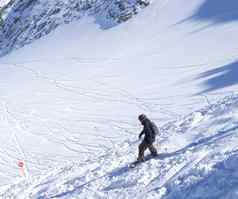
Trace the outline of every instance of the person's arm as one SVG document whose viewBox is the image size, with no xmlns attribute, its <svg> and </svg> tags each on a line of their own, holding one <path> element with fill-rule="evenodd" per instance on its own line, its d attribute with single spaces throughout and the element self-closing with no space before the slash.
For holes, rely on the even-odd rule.
<svg viewBox="0 0 238 199">
<path fill-rule="evenodd" d="M 142 131 L 139 135 L 139 140 L 144 133 L 144 130 L 142 130 Z"/>
</svg>

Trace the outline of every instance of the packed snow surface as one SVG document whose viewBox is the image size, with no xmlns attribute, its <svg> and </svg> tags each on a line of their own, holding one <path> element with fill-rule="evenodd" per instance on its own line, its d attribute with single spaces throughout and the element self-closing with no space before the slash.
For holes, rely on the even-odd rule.
<svg viewBox="0 0 238 199">
<path fill-rule="evenodd" d="M 237 94 L 237 85 L 238 59 L 237 55 L 238 31 L 238 4 L 236 0 L 202 0 L 184 1 L 156 0 L 128 21 L 105 28 L 101 23 L 105 18 L 86 15 L 71 21 L 67 24 L 61 23 L 53 30 L 39 38 L 29 32 L 22 32 L 22 30 L 36 30 L 41 25 L 36 23 L 36 28 L 29 22 L 29 29 L 19 25 L 14 27 L 10 26 L 20 36 L 0 34 L 0 42 L 14 51 L 0 58 L 0 198 L 8 199 L 85 198 L 150 198 L 179 199 L 212 198 L 233 199 L 237 198 L 238 175 L 236 166 L 238 162 L 237 149 L 238 99 Z M 160 155 L 132 169 L 127 166 L 136 159 L 139 133 L 141 129 L 136 116 L 143 112 L 160 126 L 160 134 L 156 142 Z M 47 5 L 56 1 L 45 1 L 46 8 L 40 6 L 39 13 L 48 9 Z M 38 19 L 37 8 L 35 6 L 32 18 Z M 60 15 L 53 19 L 59 21 L 66 19 Z M 19 167 L 22 161 L 24 165 L 23 170 Z M 27 37 L 28 33 L 34 37 Z"/>
<path fill-rule="evenodd" d="M 218 103 L 192 113 L 176 121 L 171 122 L 165 125 L 161 129 L 160 138 L 155 142 L 160 152 L 158 156 L 138 165 L 134 168 L 130 168 L 129 166 L 134 158 L 138 142 L 128 140 L 121 144 L 116 144 L 102 156 L 81 163 L 77 162 L 72 162 L 62 166 L 58 166 L 50 171 L 40 176 L 20 180 L 13 184 L 5 187 L 1 194 L 1 198 L 166 198 L 223 198 L 228 199 L 237 197 L 238 179 L 238 171 L 237 167 L 238 159 L 238 147 L 237 143 L 238 135 L 238 96 L 228 97 Z"/>
</svg>

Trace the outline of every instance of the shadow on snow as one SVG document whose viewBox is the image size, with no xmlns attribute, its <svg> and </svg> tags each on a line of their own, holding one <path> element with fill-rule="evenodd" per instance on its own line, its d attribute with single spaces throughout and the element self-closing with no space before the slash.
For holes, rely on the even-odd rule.
<svg viewBox="0 0 238 199">
<path fill-rule="evenodd" d="M 233 21 L 238 20 L 238 1 L 236 0 L 228 0 L 230 1 L 224 0 L 206 0 L 199 8 L 195 14 L 192 17 L 197 20 L 211 20 L 215 23 L 224 23 Z"/>
<path fill-rule="evenodd" d="M 227 65 L 211 70 L 205 72 L 199 75 L 196 79 L 201 79 L 208 78 L 204 83 L 207 87 L 206 89 L 199 93 L 197 94 L 202 94 L 208 92 L 220 89 L 234 85 L 238 83 L 238 77 L 237 79 L 238 69 L 238 60 Z"/>
<path fill-rule="evenodd" d="M 183 148 L 171 153 L 160 153 L 157 157 L 153 157 L 154 160 L 155 159 L 163 160 L 169 158 L 179 155 L 184 154 L 186 151 L 195 149 L 202 146 L 207 145 L 213 144 L 214 142 L 222 139 L 229 136 L 234 133 L 235 133 L 238 128 L 238 126 L 235 126 L 228 129 L 223 130 L 219 131 L 214 135 L 208 137 L 202 138 L 199 140 L 195 142 L 191 143 Z M 84 187 L 96 181 L 105 177 L 109 178 L 110 179 L 120 176 L 127 173 L 128 172 L 133 169 L 128 167 L 128 165 L 115 169 L 110 172 L 106 173 L 103 175 L 88 181 L 80 184 L 79 182 L 82 181 L 82 177 L 77 177 L 71 180 L 64 183 L 65 184 L 70 184 L 74 186 L 74 190 L 61 193 L 60 193 L 50 197 L 51 198 L 58 198 L 66 196 L 73 194 L 80 194 L 80 193 Z M 113 189 L 117 189 L 119 185 L 120 188 L 133 186 L 136 185 L 132 183 L 130 184 L 127 183 L 122 180 L 120 180 L 115 183 L 114 183 L 103 189 L 101 190 L 107 192 Z M 152 158 L 150 155 L 146 157 L 146 161 L 148 161 Z"/>
<path fill-rule="evenodd" d="M 203 199 L 212 198 L 216 199 L 231 198 L 238 198 L 238 191 L 237 193 L 238 185 L 238 166 L 237 168 L 238 160 L 238 154 L 234 154 L 223 161 L 216 164 L 213 168 L 212 172 L 202 177 L 202 179 L 195 183 L 191 183 L 184 187 L 177 187 L 179 186 L 174 187 L 173 185 L 168 186 L 171 191 L 165 198 L 167 199 L 171 199 L 175 198 L 180 199 L 193 199 L 198 198 Z"/>
<path fill-rule="evenodd" d="M 188 17 L 182 20 L 174 25 L 178 25 L 183 23 L 187 21 L 207 21 L 212 23 L 201 28 L 191 33 L 195 33 L 200 31 L 211 26 L 211 25 L 215 25 L 236 21 L 238 20 L 238 1 L 236 0 L 228 0 L 230 1 L 224 0 L 205 0 L 195 12 L 195 13 Z"/>
</svg>

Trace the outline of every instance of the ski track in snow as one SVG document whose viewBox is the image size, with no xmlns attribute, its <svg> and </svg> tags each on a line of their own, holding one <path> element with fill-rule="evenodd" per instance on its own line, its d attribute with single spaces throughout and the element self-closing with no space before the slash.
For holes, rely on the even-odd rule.
<svg viewBox="0 0 238 199">
<path fill-rule="evenodd" d="M 217 163 L 227 158 L 227 153 L 236 154 L 237 149 L 236 142 L 238 137 L 237 132 L 237 120 L 233 117 L 228 120 L 229 122 L 220 126 L 219 120 L 232 116 L 237 113 L 234 108 L 237 103 L 238 97 L 234 96 L 224 100 L 224 101 L 201 110 L 195 114 L 191 114 L 181 120 L 173 123 L 179 125 L 172 131 L 175 131 L 179 140 L 181 136 L 181 127 L 183 135 L 192 131 L 200 132 L 204 130 L 201 126 L 206 126 L 215 130 L 217 128 L 217 132 L 208 131 L 198 141 L 191 143 L 181 149 L 175 150 L 175 152 L 168 152 L 160 153 L 158 158 L 152 159 L 139 165 L 135 169 L 130 169 L 128 165 L 133 157 L 138 144 L 138 142 L 129 142 L 122 144 L 95 160 L 90 160 L 82 164 L 76 163 L 60 168 L 56 168 L 51 172 L 29 180 L 22 180 L 14 185 L 8 187 L 7 191 L 0 193 L 2 198 L 68 198 L 127 198 L 131 197 L 136 198 L 154 198 L 152 197 L 162 198 L 172 191 L 171 186 L 179 180 L 184 178 L 193 171 L 194 175 L 198 175 L 201 179 L 206 173 L 202 173 L 204 166 L 209 165 L 208 173 L 213 171 Z M 174 148 L 173 139 L 168 143 L 159 143 L 161 149 L 169 146 Z M 173 125 L 160 133 L 165 134 L 173 129 Z M 198 113 L 202 114 L 199 120 Z M 214 126 L 210 126 L 212 122 Z"/>
<path fill-rule="evenodd" d="M 219 25 L 210 20 L 197 20 L 192 17 L 205 1 L 198 0 L 191 2 L 180 0 L 176 2 L 167 0 L 152 1 L 150 6 L 143 10 L 129 21 L 107 30 L 102 30 L 94 25 L 98 22 L 88 18 L 79 22 L 61 26 L 52 33 L 9 55 L 1 58 L 0 67 L 1 78 L 0 83 L 0 131 L 0 198 L 6 199 L 95 198 L 138 198 L 185 199 L 187 193 L 190 198 L 217 198 L 212 191 L 207 191 L 205 186 L 214 190 L 222 186 L 216 180 L 226 178 L 227 188 L 221 190 L 220 196 L 224 199 L 236 198 L 237 178 L 238 174 L 236 167 L 238 130 L 237 95 L 237 84 L 222 78 L 228 73 L 236 72 L 233 67 L 224 67 L 232 63 L 237 61 L 236 33 L 238 27 L 235 21 Z M 160 125 L 160 135 L 156 143 L 160 153 L 158 158 L 152 159 L 131 169 L 127 166 L 136 159 L 138 143 L 137 137 L 140 130 L 136 116 L 141 113 L 147 113 L 149 117 Z M 217 90 L 212 80 L 219 77 L 219 72 L 206 77 L 202 75 L 216 69 L 224 68 L 220 80 L 230 82 L 229 86 Z M 18 166 L 19 160 L 25 160 L 25 177 L 20 174 Z M 27 40 L 31 41 L 34 37 L 21 40 L 27 35 L 23 35 L 16 44 L 23 44 Z M 219 18 L 228 12 L 215 14 Z M 212 92 L 202 92 L 214 86 Z M 213 103 L 225 96 L 231 96 L 215 103 Z M 61 23 L 60 17 L 56 20 Z M 35 29 L 31 23 L 30 28 Z"/>
</svg>

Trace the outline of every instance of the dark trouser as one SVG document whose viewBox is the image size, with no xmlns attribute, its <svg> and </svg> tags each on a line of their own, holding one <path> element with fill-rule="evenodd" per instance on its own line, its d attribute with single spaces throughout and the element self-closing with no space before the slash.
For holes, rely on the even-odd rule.
<svg viewBox="0 0 238 199">
<path fill-rule="evenodd" d="M 144 139 L 141 144 L 139 146 L 139 152 L 137 160 L 139 161 L 143 161 L 144 159 L 144 153 L 148 147 L 148 149 L 149 149 L 152 155 L 156 156 L 158 154 L 156 149 L 153 145 L 153 143 L 147 143 Z"/>
</svg>

